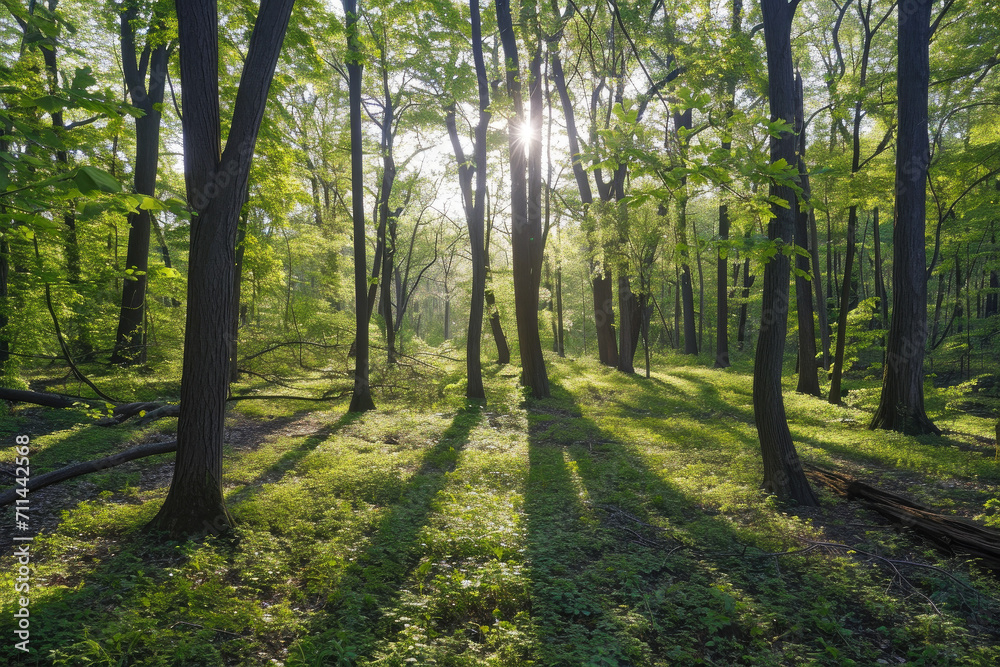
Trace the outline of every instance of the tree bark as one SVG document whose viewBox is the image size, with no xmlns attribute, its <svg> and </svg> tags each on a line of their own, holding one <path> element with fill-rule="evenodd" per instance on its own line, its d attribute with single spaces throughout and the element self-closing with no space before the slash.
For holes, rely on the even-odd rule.
<svg viewBox="0 0 1000 667">
<path fill-rule="evenodd" d="M 618 352 L 614 325 L 615 319 L 613 304 L 613 284 L 610 270 L 605 266 L 598 268 L 592 260 L 590 268 L 591 288 L 595 318 L 595 329 L 599 359 L 602 364 L 614 367 L 618 366 Z M 557 47 L 558 39 L 550 42 L 550 49 L 553 81 L 559 95 L 566 123 L 568 140 L 571 155 L 573 172 L 584 208 L 589 207 L 593 202 L 593 195 L 589 179 L 583 165 L 573 105 L 569 95 L 564 73 Z M 588 247 L 591 257 L 595 254 L 595 248 Z"/>
<path fill-rule="evenodd" d="M 143 115 L 135 119 L 136 143 L 133 189 L 136 194 L 152 197 L 155 193 L 160 137 L 161 113 L 169 55 L 166 44 L 161 43 L 152 48 L 149 38 L 138 63 L 136 57 L 135 29 L 132 23 L 136 18 L 137 10 L 133 6 L 120 13 L 120 42 L 124 77 L 133 105 L 143 111 Z M 147 359 L 145 320 L 148 262 L 152 212 L 140 209 L 128 215 L 129 231 L 125 266 L 135 272 L 123 284 L 121 306 L 115 348 L 110 360 L 113 364 L 143 364 Z M 154 13 L 154 22 L 161 19 Z M 146 77 L 147 66 L 149 71 L 147 86 Z"/>
<path fill-rule="evenodd" d="M 857 205 L 852 205 L 849 210 L 847 234 L 847 248 L 842 278 L 835 351 L 828 401 L 832 404 L 841 405 L 841 382 L 842 378 L 846 343 L 846 329 L 851 300 L 853 267 L 856 245 Z"/>
<path fill-rule="evenodd" d="M 349 412 L 361 412 L 375 409 L 369 379 L 369 320 L 370 316 L 369 307 L 365 231 L 364 190 L 361 95 L 362 77 L 361 55 L 357 52 L 358 30 L 357 0 L 343 0 L 346 18 L 348 49 L 349 105 L 351 149 L 353 240 L 355 275 L 356 321 L 354 386 Z"/>
<path fill-rule="evenodd" d="M 926 294 L 927 290 L 925 228 L 926 181 L 929 158 L 928 119 L 929 55 L 931 0 L 916 0 L 906 4 L 906 11 L 900 10 L 898 34 L 896 193 L 893 258 L 893 303 L 887 343 L 884 376 L 880 402 L 869 428 L 893 430 L 914 434 L 941 432 L 926 415 L 923 392 L 924 376 L 923 365 L 927 332 Z"/>
<path fill-rule="evenodd" d="M 796 391 L 815 396 L 821 396 L 816 359 L 816 347 L 815 328 L 813 316 L 813 295 L 812 282 L 819 279 L 818 274 L 810 281 L 806 276 L 810 267 L 810 257 L 796 253 L 795 258 L 797 271 L 795 278 L 797 319 L 798 323 L 798 382 Z M 808 222 L 810 207 L 809 201 L 810 193 L 808 174 L 804 157 L 806 142 L 804 123 L 803 90 L 801 75 L 797 73 L 795 78 L 796 104 L 795 126 L 798 138 L 797 162 L 799 174 L 799 181 L 802 192 L 798 202 L 794 233 L 795 243 L 799 248 L 808 249 L 809 243 Z"/>
<path fill-rule="evenodd" d="M 693 291 L 691 271 L 689 263 L 689 244 L 686 213 L 688 196 L 687 189 L 687 179 L 683 176 L 676 202 L 677 225 L 679 240 L 679 247 L 681 270 L 681 294 L 684 336 L 684 354 L 698 354 L 698 342 L 693 300 Z M 674 112 L 673 117 L 675 132 L 679 141 L 683 141 L 680 130 L 691 130 L 693 117 L 692 109 L 681 112 Z"/>
<path fill-rule="evenodd" d="M 530 105 L 528 151 L 527 157 L 521 135 L 525 118 L 516 41 L 511 17 L 509 0 L 495 0 L 500 38 L 506 61 L 506 87 L 515 109 L 508 122 L 511 178 L 511 236 L 516 318 L 522 367 L 521 382 L 538 398 L 550 396 L 550 391 L 538 329 L 538 301 L 543 255 L 541 221 L 541 124 L 542 118 L 541 35 L 532 35 L 533 51 L 529 65 L 529 97 Z M 522 17 L 537 32 L 537 16 Z"/>
<path fill-rule="evenodd" d="M 185 177 L 188 199 L 192 212 L 184 356 L 180 395 L 181 404 L 189 407 L 179 416 L 176 465 L 167 499 L 148 527 L 180 536 L 228 530 L 232 523 L 222 492 L 222 462 L 225 402 L 228 389 L 228 367 L 233 301 L 234 254 L 237 225 L 254 149 L 275 68 L 294 0 L 263 0 L 251 36 L 225 149 L 221 149 L 218 72 L 218 24 L 216 3 L 199 0 L 176 0 L 180 44 L 182 92 L 185 103 L 183 122 Z"/>
<path fill-rule="evenodd" d="M 764 471 L 763 488 L 783 500 L 805 505 L 817 505 L 818 501 L 805 476 L 789 431 L 783 402 L 781 378 L 784 349 L 787 327 L 790 259 L 784 250 L 791 243 L 795 217 L 795 210 L 774 204 L 771 209 L 774 217 L 768 224 L 769 241 L 777 244 L 779 252 L 767 262 L 764 269 L 763 310 L 754 363 L 753 402 L 755 420 L 761 445 Z M 795 111 L 790 31 L 797 0 L 761 0 L 767 56 L 770 116 L 772 121 L 794 119 Z M 789 164 L 794 164 L 796 151 L 794 133 L 783 133 L 780 138 L 771 137 L 770 155 L 772 163 L 782 160 Z M 790 187 L 771 183 L 770 195 L 783 199 L 791 205 L 796 195 Z"/>
</svg>

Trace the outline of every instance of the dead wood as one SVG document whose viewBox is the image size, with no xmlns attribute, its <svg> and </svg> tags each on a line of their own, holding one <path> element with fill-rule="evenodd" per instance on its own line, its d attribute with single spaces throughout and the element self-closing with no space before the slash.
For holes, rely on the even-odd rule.
<svg viewBox="0 0 1000 667">
<path fill-rule="evenodd" d="M 814 482 L 830 489 L 836 494 L 851 500 L 860 500 L 872 509 L 896 523 L 912 530 L 933 543 L 937 548 L 950 555 L 968 555 L 979 559 L 984 566 L 1000 572 L 1000 531 L 984 527 L 972 521 L 959 517 L 942 514 L 897 494 L 882 490 L 837 472 L 806 465 L 806 474 Z"/>
<path fill-rule="evenodd" d="M 72 464 L 45 474 L 31 477 L 25 487 L 31 492 L 59 482 L 79 476 L 111 468 L 136 459 L 175 451 L 177 445 L 175 440 L 170 441 L 140 445 L 101 459 Z M 11 504 L 19 497 L 18 490 L 24 487 L 17 483 L 13 488 L 0 493 L 0 507 Z"/>
</svg>

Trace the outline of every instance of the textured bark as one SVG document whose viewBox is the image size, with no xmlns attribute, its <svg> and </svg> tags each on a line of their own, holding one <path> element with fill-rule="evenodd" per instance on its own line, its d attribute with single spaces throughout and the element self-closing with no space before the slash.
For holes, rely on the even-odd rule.
<svg viewBox="0 0 1000 667">
<path fill-rule="evenodd" d="M 839 307 L 834 360 L 831 375 L 830 391 L 828 399 L 831 404 L 839 405 L 841 401 L 841 382 L 842 378 L 846 343 L 846 330 L 848 313 L 851 309 L 851 287 L 856 244 L 857 206 L 851 206 L 849 212 L 847 234 L 847 248 L 841 285 L 841 291 Z"/>
<path fill-rule="evenodd" d="M 602 266 L 599 272 L 592 262 L 591 267 L 591 287 L 595 320 L 595 327 L 599 360 L 602 364 L 614 367 L 618 365 L 618 352 L 614 325 L 615 320 L 611 271 Z M 582 202 L 586 207 L 593 203 L 593 194 L 588 176 L 583 164 L 575 118 L 574 108 L 570 99 L 560 58 L 557 48 L 558 39 L 550 42 L 552 77 L 559 95 L 566 123 L 568 140 L 572 162 L 572 168 Z M 587 249 L 592 257 L 595 253 L 595 248 L 591 247 Z"/>
<path fill-rule="evenodd" d="M 159 44 L 154 49 L 148 41 L 138 62 L 136 56 L 135 31 L 132 23 L 136 18 L 136 9 L 131 7 L 120 13 L 120 42 L 124 77 L 133 105 L 143 111 L 143 115 L 135 119 L 136 139 L 133 190 L 138 195 L 154 197 L 159 153 L 161 116 L 159 109 L 163 101 L 169 53 L 165 44 Z M 145 323 L 147 280 L 152 211 L 140 209 L 128 215 L 129 231 L 125 267 L 134 270 L 132 278 L 124 281 L 115 348 L 110 361 L 119 364 L 140 364 L 146 361 L 146 338 Z"/>
<path fill-rule="evenodd" d="M 687 180 L 684 176 L 677 198 L 676 210 L 680 252 L 681 272 L 681 294 L 684 335 L 684 354 L 698 354 L 698 342 L 694 308 L 692 279 L 689 261 L 689 243 L 687 225 Z M 673 117 L 675 132 L 681 142 L 680 129 L 690 130 L 692 128 L 693 112 L 689 109 L 683 112 L 674 112 Z"/>
<path fill-rule="evenodd" d="M 881 398 L 870 427 L 916 434 L 941 432 L 926 415 L 923 392 L 924 376 L 923 365 L 927 332 L 926 298 L 927 292 L 925 231 L 926 180 L 929 157 L 928 122 L 929 50 L 931 0 L 914 0 L 907 13 L 901 12 L 898 28 L 898 38 L 896 188 L 893 271 L 893 302 L 887 345 Z"/>
<path fill-rule="evenodd" d="M 356 323 L 354 388 L 348 412 L 361 412 L 375 409 L 369 379 L 369 322 L 370 318 L 366 255 L 365 225 L 361 95 L 362 75 L 361 57 L 354 45 L 358 39 L 357 0 L 344 0 L 344 8 L 347 19 L 348 62 L 351 152 L 351 174 L 354 264 L 355 268 L 355 297 Z"/>
<path fill-rule="evenodd" d="M 790 259 L 785 252 L 778 252 L 765 266 L 764 273 L 762 318 L 754 362 L 753 403 L 755 420 L 761 445 L 764 471 L 763 488 L 782 499 L 804 505 L 817 505 L 818 501 L 805 476 L 789 431 L 783 401 L 781 379 L 784 349 L 787 327 Z M 793 119 L 795 112 L 790 32 L 797 0 L 790 4 L 785 0 L 762 0 L 762 7 L 768 71 L 768 94 L 771 121 Z M 791 243 L 795 217 L 795 209 L 772 205 L 774 217 L 768 224 L 768 238 L 782 248 Z M 785 133 L 779 138 L 771 137 L 770 155 L 772 163 L 783 159 L 789 164 L 794 164 L 796 150 L 794 133 Z M 770 195 L 794 203 L 795 193 L 790 187 L 771 183 Z"/>
<path fill-rule="evenodd" d="M 515 307 L 521 363 L 521 382 L 538 398 L 550 396 L 550 391 L 538 329 L 538 301 L 542 267 L 543 241 L 541 226 L 541 130 L 542 112 L 541 41 L 538 35 L 533 38 L 534 47 L 529 64 L 529 99 L 530 103 L 528 155 L 521 137 L 525 116 L 520 77 L 520 65 L 510 9 L 509 0 L 495 0 L 501 44 L 506 60 L 506 86 L 515 110 L 508 122 L 511 178 L 511 236 Z M 527 22 L 537 27 L 537 16 L 527 16 Z"/>
<path fill-rule="evenodd" d="M 179 536 L 224 531 L 232 524 L 222 493 L 222 458 L 231 325 L 234 306 L 232 288 L 237 225 L 255 145 L 275 67 L 294 0 L 264 0 L 258 12 L 238 90 L 226 146 L 222 151 L 218 90 L 218 23 L 215 3 L 196 0 L 177 0 L 182 90 L 185 110 L 183 117 L 184 156 L 187 196 L 192 212 L 184 356 L 180 395 L 181 404 L 190 407 L 181 413 L 178 428 L 176 464 L 168 496 L 149 528 Z"/>
<path fill-rule="evenodd" d="M 874 240 L 875 284 L 875 291 L 881 316 L 878 328 L 884 327 L 888 322 L 888 308 L 886 288 L 884 279 L 883 260 L 881 247 L 879 215 L 879 208 L 875 207 L 873 213 Z"/>
</svg>

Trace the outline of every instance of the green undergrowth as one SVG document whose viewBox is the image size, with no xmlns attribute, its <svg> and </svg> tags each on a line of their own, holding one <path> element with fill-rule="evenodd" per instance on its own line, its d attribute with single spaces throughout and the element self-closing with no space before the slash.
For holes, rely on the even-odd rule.
<svg viewBox="0 0 1000 667">
<path fill-rule="evenodd" d="M 232 534 L 178 543 L 140 532 L 166 495 L 166 482 L 144 483 L 140 474 L 164 465 L 161 458 L 132 464 L 84 499 L 66 502 L 60 521 L 33 542 L 30 655 L 0 644 L 0 662 L 15 665 L 567 665 L 994 665 L 1000 658 L 1000 586 L 972 563 L 943 557 L 858 507 L 821 491 L 821 508 L 785 507 L 759 490 L 761 467 L 746 369 L 712 370 L 677 359 L 658 359 L 651 378 L 625 376 L 591 362 L 548 359 L 553 397 L 526 401 L 513 368 L 489 368 L 486 405 L 464 402 L 460 368 L 428 372 L 410 393 L 376 397 L 379 412 L 345 416 L 343 404 L 249 400 L 230 407 L 230 441 L 225 460 L 226 498 L 238 525 Z M 791 430 L 806 462 L 850 471 L 876 483 L 905 485 L 909 494 L 937 507 L 994 517 L 1000 472 L 993 450 L 976 445 L 993 430 L 989 421 L 949 413 L 949 400 L 929 390 L 935 418 L 951 424 L 944 438 L 912 438 L 866 430 L 870 406 L 859 388 L 844 408 L 791 392 L 785 392 Z M 86 426 L 74 412 L 18 410 L 0 424 L 4 437 L 31 429 L 37 469 L 99 455 L 156 432 Z M 0 600 L 11 609 L 13 565 L 7 553 L 0 564 Z M 935 567 L 890 566 L 868 554 Z"/>
</svg>

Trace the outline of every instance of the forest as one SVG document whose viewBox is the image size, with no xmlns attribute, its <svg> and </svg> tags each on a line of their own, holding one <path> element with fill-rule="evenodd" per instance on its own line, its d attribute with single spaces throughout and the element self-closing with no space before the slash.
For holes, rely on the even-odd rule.
<svg viewBox="0 0 1000 667">
<path fill-rule="evenodd" d="M 997 665 L 1000 661 L 1000 108 L 1000 0 L 0 0 L 0 537 L 1 663 L 10 665 L 337 666 Z"/>
</svg>

